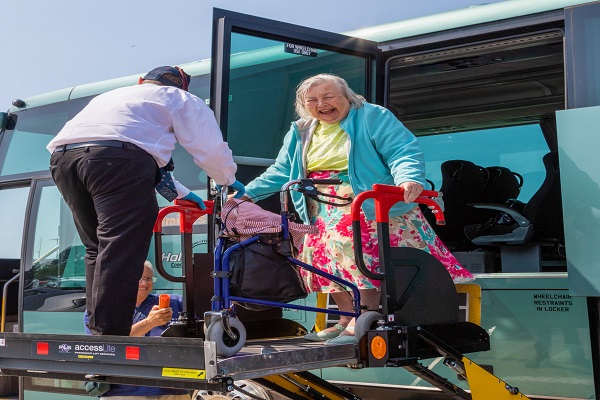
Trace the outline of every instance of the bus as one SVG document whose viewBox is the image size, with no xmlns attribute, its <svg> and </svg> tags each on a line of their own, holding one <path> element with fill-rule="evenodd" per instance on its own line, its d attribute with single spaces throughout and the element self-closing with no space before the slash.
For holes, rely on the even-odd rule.
<svg viewBox="0 0 600 400">
<path fill-rule="evenodd" d="M 474 273 L 481 290 L 481 326 L 490 333 L 491 351 L 472 354 L 472 359 L 534 399 L 600 399 L 600 262 L 594 250 L 599 241 L 600 177 L 597 166 L 598 122 L 600 115 L 600 2 L 575 0 L 510 0 L 337 34 L 223 10 L 214 9 L 211 59 L 179 65 L 192 76 L 190 91 L 210 104 L 239 166 L 238 179 L 245 184 L 273 162 L 293 116 L 294 87 L 304 78 L 322 72 L 338 74 L 369 101 L 389 108 L 417 137 L 425 155 L 428 180 L 433 188 L 443 192 L 448 226 L 434 228 L 456 257 Z M 49 155 L 45 147 L 62 126 L 99 93 L 135 83 L 140 74 L 73 87 L 13 102 L 8 111 L 0 114 L 0 271 L 3 285 L 2 330 L 37 333 L 83 333 L 82 313 L 85 308 L 83 250 L 67 208 L 48 173 Z M 316 370 L 321 378 L 332 381 L 364 398 L 441 399 L 449 397 L 401 368 L 352 369 L 339 367 Z M 80 382 L 56 379 L 21 378 L 18 385 L 4 376 L 3 390 L 17 392 L 21 399 L 74 399 L 86 397 Z M 206 199 L 207 179 L 179 146 L 174 153 L 177 179 Z M 162 259 L 168 272 L 181 273 L 181 259 L 176 218 L 166 225 Z M 481 189 L 499 195 L 502 188 L 489 189 L 494 172 L 517 181 L 517 189 L 498 202 L 482 201 Z M 206 222 L 194 225 L 194 253 L 209 253 Z M 455 381 L 456 375 L 437 358 L 423 361 L 430 370 Z M 286 317 L 311 328 L 315 314 L 286 310 Z M 182 287 L 161 278 L 154 287 L 158 291 L 179 291 Z M 203 399 L 215 395 L 201 393 Z"/>
</svg>

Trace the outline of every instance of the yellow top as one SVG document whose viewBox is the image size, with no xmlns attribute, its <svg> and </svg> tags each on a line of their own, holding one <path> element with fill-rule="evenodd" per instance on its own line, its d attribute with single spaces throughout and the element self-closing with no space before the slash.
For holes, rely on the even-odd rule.
<svg viewBox="0 0 600 400">
<path fill-rule="evenodd" d="M 345 146 L 348 138 L 346 133 L 344 132 L 339 123 L 329 124 L 319 122 L 312 136 L 307 155 L 307 168 L 309 172 L 318 171 L 331 170 L 342 171 L 348 169 L 348 157 Z"/>
</svg>

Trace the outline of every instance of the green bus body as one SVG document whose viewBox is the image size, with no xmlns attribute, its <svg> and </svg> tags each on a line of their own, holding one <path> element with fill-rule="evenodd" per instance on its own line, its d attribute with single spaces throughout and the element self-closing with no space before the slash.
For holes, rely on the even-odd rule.
<svg viewBox="0 0 600 400">
<path fill-rule="evenodd" d="M 313 57 L 283 52 L 282 41 L 236 32 L 232 34 L 228 103 L 225 134 L 239 166 L 238 179 L 245 183 L 263 171 L 274 159 L 292 120 L 294 88 L 305 76 L 330 71 L 344 77 L 358 93 L 389 108 L 417 136 L 426 156 L 427 178 L 438 191 L 443 183 L 440 167 L 446 160 L 467 160 L 484 167 L 502 166 L 520 174 L 524 181 L 517 199 L 524 204 L 537 196 L 547 174 L 542 159 L 550 151 L 559 153 L 563 214 L 554 216 L 565 229 L 547 240 L 514 245 L 466 246 L 448 239 L 446 243 L 463 264 L 474 272 L 482 289 L 481 324 L 491 335 L 491 351 L 467 355 L 479 364 L 492 366 L 494 374 L 532 397 L 595 399 L 600 391 L 598 350 L 599 334 L 600 263 L 596 254 L 599 241 L 600 175 L 595 157 L 600 147 L 598 124 L 600 113 L 600 2 L 545 0 L 510 0 L 358 30 L 346 34 L 377 42 L 380 57 L 374 85 L 363 77 L 369 65 L 356 55 L 316 48 Z M 49 175 L 46 144 L 93 96 L 118 87 L 135 84 L 144 71 L 136 75 L 73 87 L 25 99 L 23 108 L 12 106 L 0 120 L 6 129 L 0 137 L 0 271 L 4 285 L 20 269 L 22 278 L 7 285 L 5 330 L 38 333 L 83 333 L 82 314 L 85 307 L 84 249 L 76 233 L 70 213 Z M 401 393 L 435 395 L 430 386 L 400 368 L 331 368 L 315 371 L 322 377 L 368 393 L 405 398 Z M 88 398 L 80 385 L 71 381 L 31 379 L 23 379 L 21 398 Z M 175 216 L 165 219 L 162 261 L 169 273 L 180 275 L 182 266 L 178 221 Z M 174 153 L 177 179 L 206 199 L 206 176 L 197 169 L 190 155 L 178 146 Z M 179 65 L 192 76 L 190 92 L 211 103 L 210 59 Z M 204 220 L 194 224 L 194 253 L 207 253 L 207 227 Z M 315 314 L 285 309 L 284 315 L 311 328 Z M 444 377 L 457 380 L 438 358 L 422 362 Z M 160 278 L 154 287 L 157 292 L 181 292 L 181 286 Z M 15 391 L 9 378 L 4 378 L 1 391 Z M 313 294 L 303 302 L 314 304 Z"/>
</svg>

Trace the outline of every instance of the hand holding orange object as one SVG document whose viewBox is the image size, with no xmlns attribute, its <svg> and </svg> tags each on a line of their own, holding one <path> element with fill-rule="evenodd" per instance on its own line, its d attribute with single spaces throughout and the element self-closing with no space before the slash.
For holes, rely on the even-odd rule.
<svg viewBox="0 0 600 400">
<path fill-rule="evenodd" d="M 161 309 L 170 307 L 170 296 L 167 294 L 161 294 L 159 297 L 159 308 Z"/>
</svg>

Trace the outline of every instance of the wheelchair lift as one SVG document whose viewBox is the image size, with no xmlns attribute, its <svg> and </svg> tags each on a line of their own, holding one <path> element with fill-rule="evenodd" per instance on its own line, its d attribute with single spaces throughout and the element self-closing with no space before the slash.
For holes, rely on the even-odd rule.
<svg viewBox="0 0 600 400">
<path fill-rule="evenodd" d="M 477 324 L 459 320 L 457 292 L 450 276 L 438 260 L 425 252 L 413 249 L 389 247 L 388 214 L 391 206 L 403 198 L 401 188 L 374 184 L 374 190 L 358 195 L 353 204 L 353 229 L 358 232 L 360 227 L 356 213 L 366 199 L 373 198 L 376 205 L 382 274 L 373 274 L 360 262 L 359 266 L 367 276 L 386 280 L 382 287 L 383 315 L 373 311 L 364 312 L 357 320 L 355 331 L 360 341 L 356 344 L 330 345 L 305 341 L 301 336 L 267 338 L 247 341 L 238 353 L 230 357 L 218 357 L 217 342 L 205 340 L 200 325 L 204 323 L 194 317 L 183 320 L 172 337 L 130 337 L 46 334 L 0 333 L 0 371 L 5 375 L 48 378 L 230 392 L 236 389 L 236 381 L 251 380 L 291 399 L 346 399 L 359 400 L 357 396 L 306 371 L 337 366 L 347 366 L 352 368 L 401 367 L 437 387 L 451 399 L 495 400 L 528 399 L 519 390 L 491 374 L 463 354 L 490 350 L 489 334 Z M 422 365 L 421 360 L 443 356 L 444 364 L 468 381 L 470 392 L 461 388 Z M 192 223 L 201 215 L 183 210 L 181 227 L 184 240 L 191 241 Z M 434 199 L 438 192 L 425 192 L 418 200 L 440 210 Z M 193 274 L 192 253 L 184 251 L 186 262 L 184 273 Z M 362 260 L 360 235 L 355 235 L 356 260 Z M 188 310 L 194 310 L 193 298 L 185 297 Z M 443 222 L 443 215 L 438 211 L 435 218 Z"/>
</svg>

